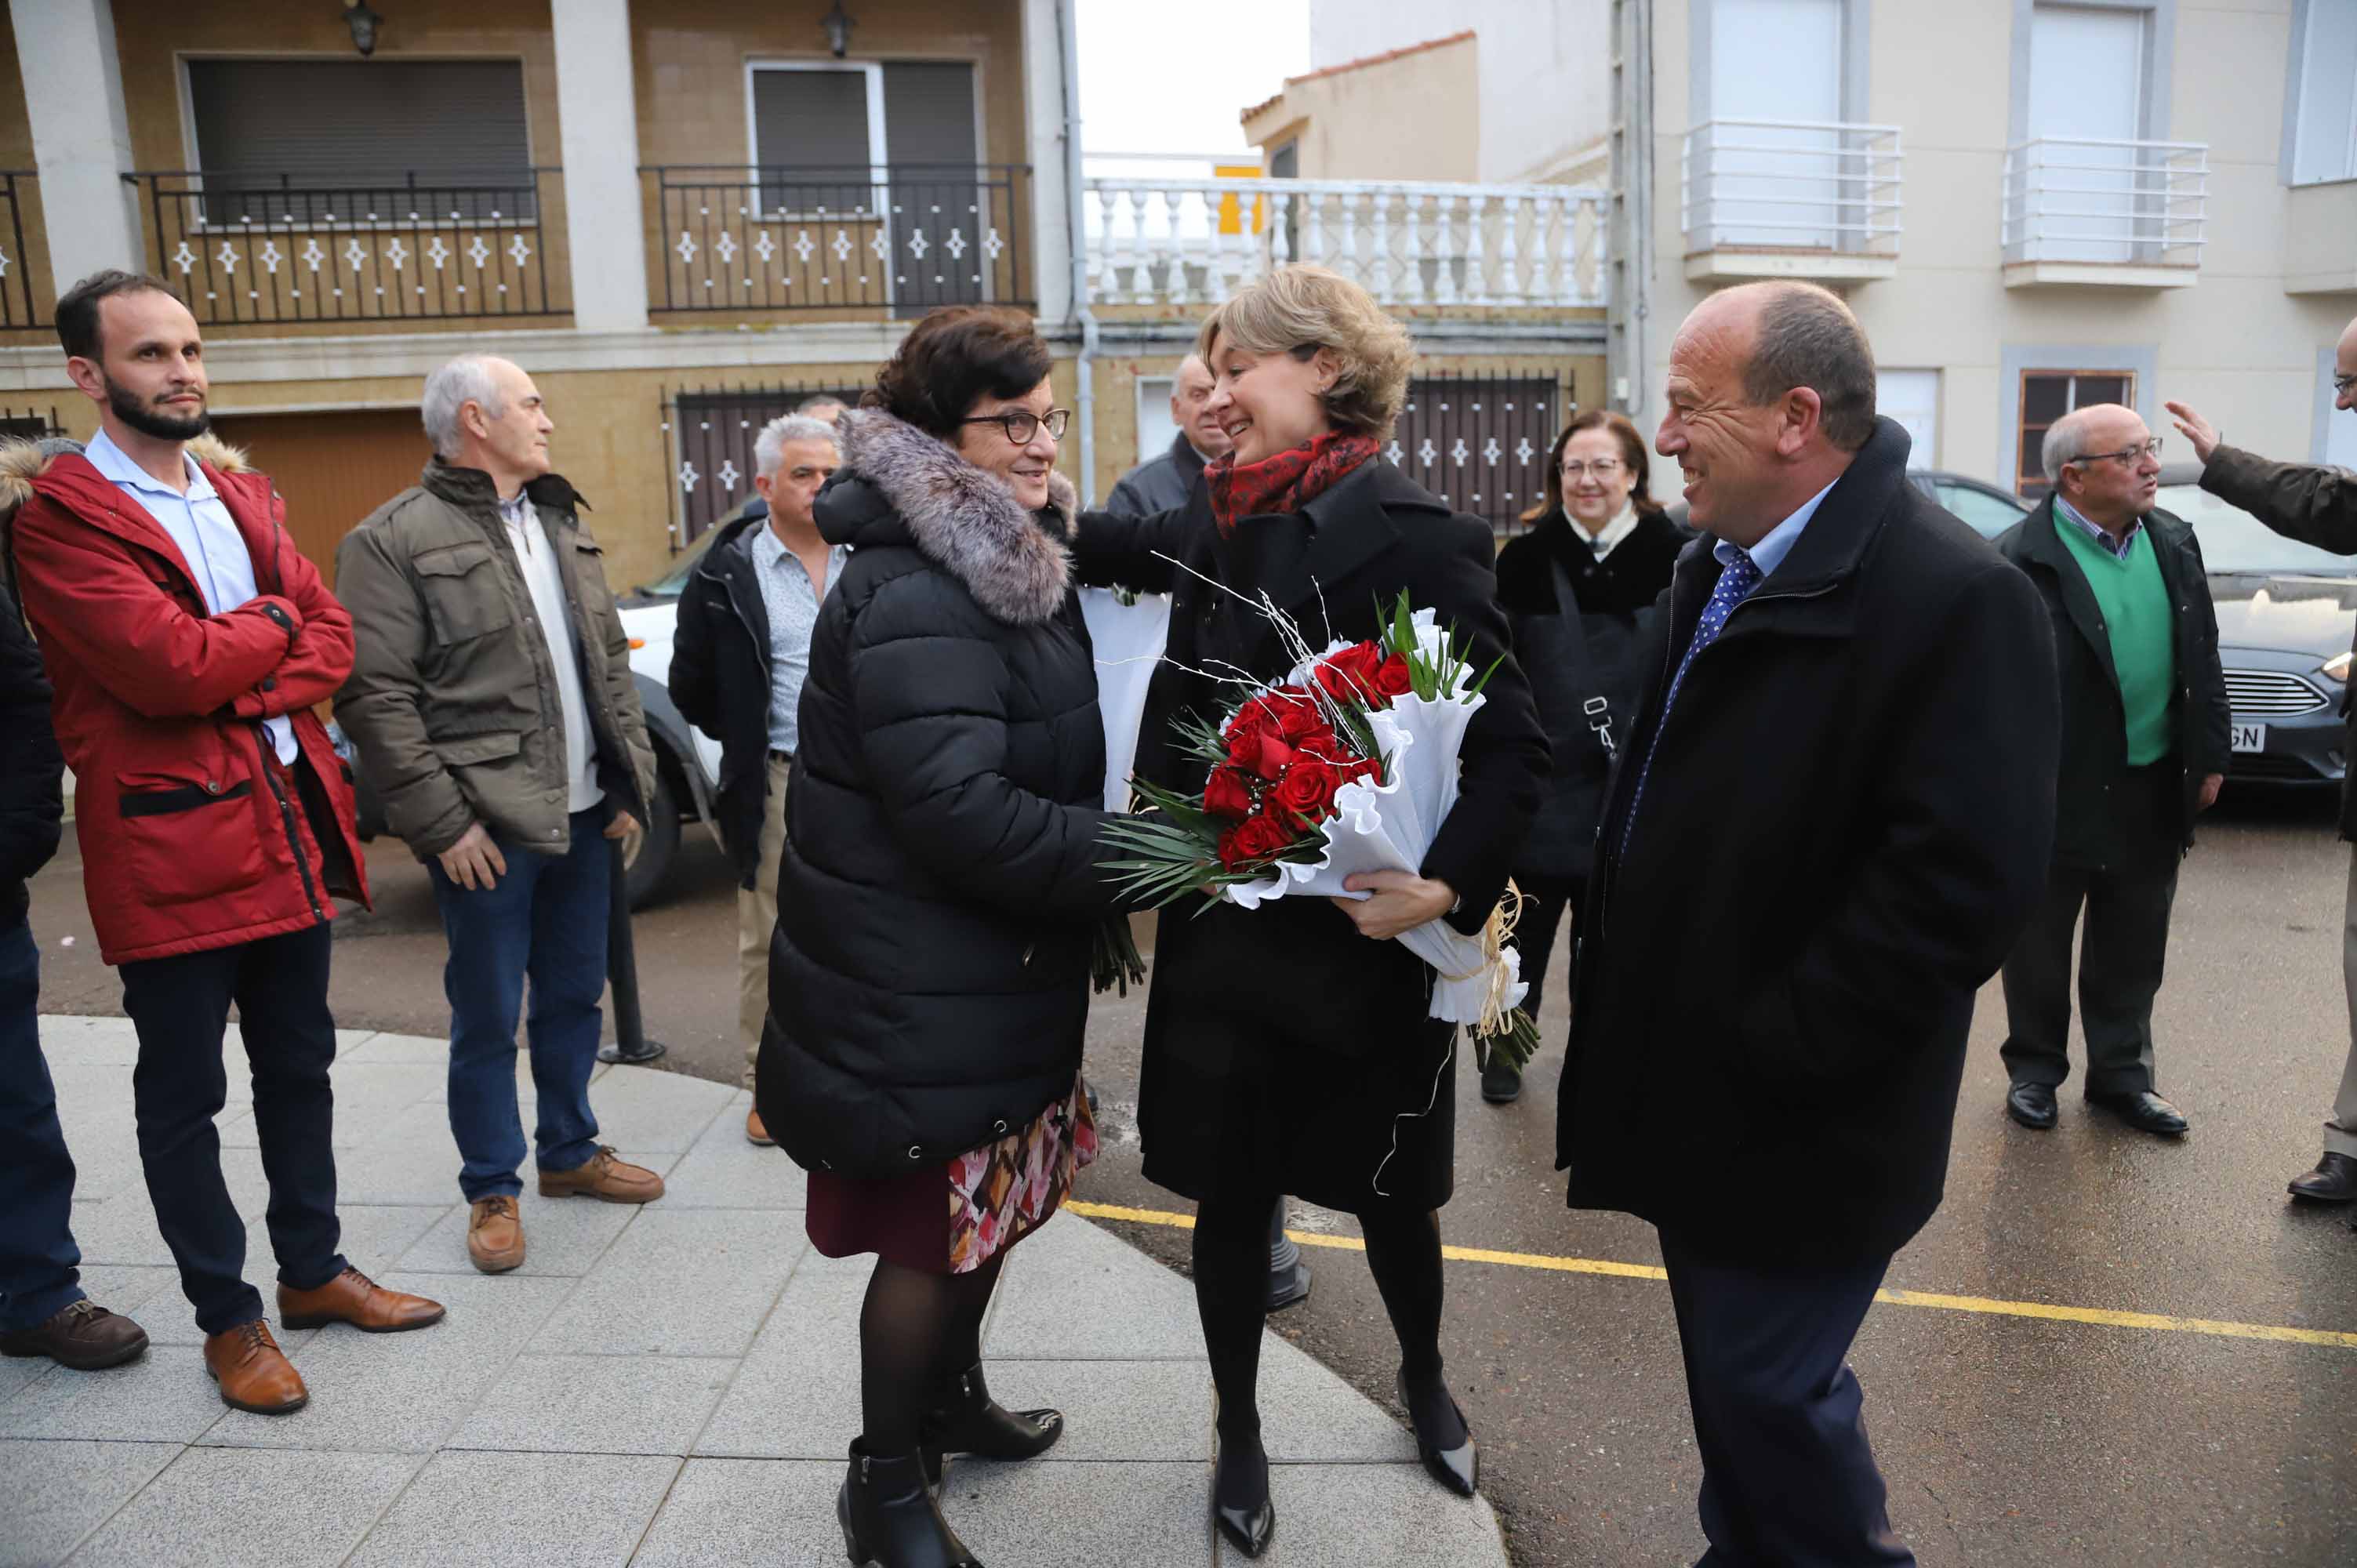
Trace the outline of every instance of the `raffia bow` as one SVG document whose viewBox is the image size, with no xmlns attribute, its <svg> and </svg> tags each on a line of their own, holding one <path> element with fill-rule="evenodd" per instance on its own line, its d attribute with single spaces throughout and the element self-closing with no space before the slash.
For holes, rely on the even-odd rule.
<svg viewBox="0 0 2357 1568">
<path fill-rule="evenodd" d="M 1511 878 L 1503 896 L 1491 912 L 1480 934 L 1483 962 L 1476 969 L 1458 974 L 1442 974 L 1450 983 L 1481 979 L 1486 986 L 1480 1014 L 1474 1030 L 1477 1038 L 1488 1039 L 1504 1033 L 1510 1026 L 1508 992 L 1512 981 L 1501 959 L 1502 951 L 1515 931 L 1525 897 Z"/>
</svg>

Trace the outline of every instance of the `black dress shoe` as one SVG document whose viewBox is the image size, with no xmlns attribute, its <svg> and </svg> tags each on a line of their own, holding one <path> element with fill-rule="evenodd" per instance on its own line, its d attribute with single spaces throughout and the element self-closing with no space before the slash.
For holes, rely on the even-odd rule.
<svg viewBox="0 0 2357 1568">
<path fill-rule="evenodd" d="M 872 1455 L 865 1452 L 863 1441 L 853 1442 L 848 1471 L 836 1502 L 848 1560 L 858 1568 L 982 1568 L 981 1564 L 944 1520 L 926 1480 L 919 1455 Z"/>
<path fill-rule="evenodd" d="M 1396 1376 L 1396 1388 L 1402 1405 L 1407 1409 L 1422 1465 L 1437 1480 L 1458 1495 L 1470 1498 L 1479 1490 L 1479 1451 L 1452 1394 L 1449 1398 L 1452 1408 L 1456 1409 L 1464 1437 L 1457 1446 L 1443 1448 L 1429 1440 L 1415 1418 L 1415 1406 L 1409 1397 L 1404 1371 Z"/>
<path fill-rule="evenodd" d="M 2058 1120 L 2058 1110 L 2055 1093 L 2051 1086 L 2034 1083 L 2016 1083 L 2009 1088 L 2005 1102 L 2007 1114 L 2019 1124 L 2036 1130 L 2047 1130 L 2054 1127 Z"/>
<path fill-rule="evenodd" d="M 1212 1512 L 1218 1530 L 1246 1558 L 1259 1558 L 1266 1550 L 1274 1535 L 1275 1516 L 1268 1487 L 1268 1464 L 1265 1450 L 1256 1442 L 1248 1446 L 1222 1441 L 1214 1474 Z M 1232 1505 L 1222 1500 L 1222 1495 L 1258 1499 Z"/>
<path fill-rule="evenodd" d="M 1523 1091 L 1523 1075 L 1505 1057 L 1503 1052 L 1493 1050 L 1480 1078 L 1480 1091 L 1484 1101 L 1492 1104 L 1506 1104 L 1517 1101 Z"/>
<path fill-rule="evenodd" d="M 2151 1091 L 2136 1091 L 2124 1094 L 2087 1095 L 2089 1102 L 2111 1111 L 2134 1129 L 2159 1135 L 2174 1136 L 2185 1133 L 2189 1128 L 2188 1121 L 2169 1101 Z"/>
<path fill-rule="evenodd" d="M 941 1454 L 965 1454 L 996 1460 L 1022 1460 L 1034 1457 L 1054 1444 L 1062 1434 L 1061 1412 L 1049 1408 L 1012 1412 L 995 1402 L 988 1391 L 982 1366 L 978 1363 L 947 1380 L 935 1405 L 923 1418 L 922 1444 L 931 1478 L 938 1484 Z"/>
<path fill-rule="evenodd" d="M 2296 1198 L 2317 1203 L 2346 1203 L 2357 1198 L 2357 1158 L 2333 1152 L 2322 1154 L 2317 1167 L 2289 1182 L 2287 1191 Z"/>
</svg>

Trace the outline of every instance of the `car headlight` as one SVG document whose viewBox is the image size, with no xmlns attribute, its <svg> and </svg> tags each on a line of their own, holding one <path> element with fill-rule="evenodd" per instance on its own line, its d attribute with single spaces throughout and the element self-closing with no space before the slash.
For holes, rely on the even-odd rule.
<svg viewBox="0 0 2357 1568">
<path fill-rule="evenodd" d="M 2357 664 L 2357 650 L 2341 652 L 2320 666 L 2322 673 L 2337 682 L 2345 683 L 2349 681 L 2353 662 Z"/>
</svg>

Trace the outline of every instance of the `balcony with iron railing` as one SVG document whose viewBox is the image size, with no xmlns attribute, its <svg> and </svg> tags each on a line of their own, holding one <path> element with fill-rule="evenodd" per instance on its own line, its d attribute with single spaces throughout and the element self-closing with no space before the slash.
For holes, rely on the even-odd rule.
<svg viewBox="0 0 2357 1568">
<path fill-rule="evenodd" d="M 538 168 L 468 183 L 420 181 L 414 176 L 337 185 L 298 182 L 287 176 L 179 171 L 127 173 L 144 215 L 149 269 L 179 289 L 201 327 L 282 335 L 396 324 L 407 328 L 450 329 L 493 319 L 540 319 L 571 312 L 561 170 Z"/>
<path fill-rule="evenodd" d="M 1030 199 L 1028 166 L 951 164 L 835 167 L 652 166 L 640 169 L 651 223 L 650 305 L 659 319 L 672 315 L 676 325 L 714 326 L 718 317 L 749 322 L 909 318 L 946 304 L 984 303 L 1034 306 L 1038 298 L 1026 237 Z"/>
<path fill-rule="evenodd" d="M 1888 278 L 1896 273 L 1902 218 L 1903 154 L 1898 127 L 1845 123 L 1720 119 L 1699 124 L 1686 131 L 1681 153 L 1681 213 L 1687 278 L 1697 281 L 1791 277 L 1836 282 Z"/>
<path fill-rule="evenodd" d="M 2090 285 L 2151 288 L 2187 286 L 2197 281 L 2205 238 L 2208 166 L 2206 145 L 2147 141 L 2040 138 L 2008 148 L 2005 162 L 2000 231 L 2006 287 Z"/>
<path fill-rule="evenodd" d="M 1100 175 L 1084 180 L 1085 279 L 1090 304 L 1100 315 L 1175 318 L 1191 316 L 1288 261 L 1323 263 L 1361 284 L 1386 306 L 1410 315 L 1497 316 L 1604 306 L 1607 195 L 1572 187 L 1221 177 L 1180 179 Z"/>
</svg>

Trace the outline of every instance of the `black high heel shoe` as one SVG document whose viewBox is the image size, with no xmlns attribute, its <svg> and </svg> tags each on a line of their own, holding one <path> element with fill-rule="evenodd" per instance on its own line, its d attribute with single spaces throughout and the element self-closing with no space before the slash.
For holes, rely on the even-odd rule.
<svg viewBox="0 0 2357 1568">
<path fill-rule="evenodd" d="M 1222 1441 L 1213 1479 L 1212 1511 L 1218 1530 L 1246 1558 L 1259 1558 L 1266 1550 L 1274 1535 L 1275 1515 L 1268 1487 L 1268 1464 L 1265 1450 L 1255 1442 L 1248 1449 Z M 1230 1464 L 1256 1466 L 1259 1473 L 1258 1505 L 1240 1508 L 1222 1504 L 1222 1480 Z"/>
<path fill-rule="evenodd" d="M 983 1568 L 981 1564 L 945 1521 L 928 1486 L 922 1462 L 916 1453 L 882 1456 L 866 1454 L 863 1439 L 851 1444 L 849 1467 L 837 1500 L 838 1521 L 844 1535 L 846 1554 L 855 1568 Z"/>
<path fill-rule="evenodd" d="M 1001 1461 L 1028 1460 L 1044 1452 L 1060 1438 L 1064 1422 L 1060 1411 L 1048 1409 L 1011 1412 L 995 1402 L 990 1394 L 979 1362 L 946 1381 L 938 1402 L 923 1416 L 921 1444 L 933 1479 L 938 1483 L 941 1455 L 960 1453 Z"/>
<path fill-rule="evenodd" d="M 1467 1498 L 1475 1496 L 1479 1486 L 1479 1452 L 1462 1414 L 1451 1393 L 1449 1400 L 1466 1431 L 1464 1441 L 1456 1447 L 1441 1449 L 1430 1442 L 1415 1417 L 1415 1404 L 1410 1400 L 1404 1370 L 1396 1375 L 1396 1387 L 1402 1405 L 1407 1410 L 1422 1464 L 1430 1475 L 1449 1489 Z"/>
</svg>

